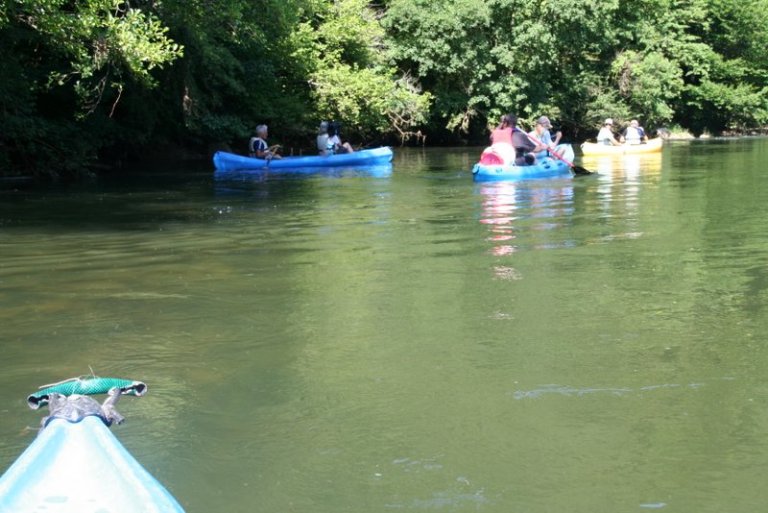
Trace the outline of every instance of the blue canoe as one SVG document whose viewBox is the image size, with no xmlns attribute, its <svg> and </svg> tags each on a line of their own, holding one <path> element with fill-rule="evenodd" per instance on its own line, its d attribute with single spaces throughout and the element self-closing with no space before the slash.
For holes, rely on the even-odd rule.
<svg viewBox="0 0 768 513">
<path fill-rule="evenodd" d="M 475 164 L 472 170 L 474 181 L 513 181 L 546 178 L 567 177 L 572 175 L 570 166 L 562 160 L 550 157 L 539 158 L 536 164 L 527 166 L 496 164 L 487 165 L 479 163 Z M 570 162 L 573 160 L 573 151 L 569 145 L 562 145 L 557 147 L 565 149 L 564 159 Z"/>
<path fill-rule="evenodd" d="M 247 157 L 231 153 L 219 151 L 214 154 L 213 161 L 216 172 L 221 172 L 241 170 L 295 170 L 302 168 L 340 167 L 378 165 L 391 162 L 393 154 L 391 147 L 382 147 L 374 149 L 362 150 L 351 153 L 322 156 L 318 155 L 290 157 L 269 160 Z"/>
<path fill-rule="evenodd" d="M 63 418 L 52 418 L 28 447 L 0 478 L 0 512 L 26 513 L 39 512 L 54 513 L 107 512 L 120 513 L 183 513 L 183 509 L 173 496 L 131 455 L 112 433 L 100 416 L 88 415 L 74 421 Z"/>
<path fill-rule="evenodd" d="M 291 168 L 280 168 L 273 172 L 271 169 L 262 168 L 256 169 L 216 170 L 214 174 L 214 180 L 231 181 L 251 181 L 255 179 L 259 180 L 274 174 L 282 176 L 293 175 L 319 175 L 333 178 L 356 177 L 368 177 L 383 178 L 391 176 L 393 167 L 391 163 L 384 164 L 364 165 L 334 166 L 311 166 Z"/>
</svg>

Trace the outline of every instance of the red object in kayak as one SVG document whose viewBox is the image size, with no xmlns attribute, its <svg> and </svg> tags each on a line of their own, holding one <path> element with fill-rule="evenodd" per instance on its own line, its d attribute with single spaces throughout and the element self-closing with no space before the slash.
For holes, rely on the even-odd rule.
<svg viewBox="0 0 768 513">
<path fill-rule="evenodd" d="M 505 163 L 503 158 L 492 150 L 490 151 L 486 151 L 482 153 L 479 163 L 485 165 L 504 165 Z"/>
</svg>

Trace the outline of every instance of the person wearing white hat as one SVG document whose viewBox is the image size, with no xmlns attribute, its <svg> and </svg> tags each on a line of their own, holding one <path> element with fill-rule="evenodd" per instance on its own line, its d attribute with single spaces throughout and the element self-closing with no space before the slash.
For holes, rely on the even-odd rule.
<svg viewBox="0 0 768 513">
<path fill-rule="evenodd" d="M 620 142 L 632 145 L 638 145 L 643 143 L 647 143 L 648 139 L 644 129 L 639 124 L 638 120 L 633 119 L 620 137 Z"/>
<path fill-rule="evenodd" d="M 619 146 L 621 145 L 616 139 L 614 135 L 612 130 L 613 122 L 612 118 L 607 118 L 604 123 L 597 136 L 597 140 L 598 144 Z"/>
</svg>

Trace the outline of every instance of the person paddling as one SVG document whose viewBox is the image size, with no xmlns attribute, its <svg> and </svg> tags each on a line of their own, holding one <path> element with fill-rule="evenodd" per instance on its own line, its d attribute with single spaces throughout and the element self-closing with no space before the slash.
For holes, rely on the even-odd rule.
<svg viewBox="0 0 768 513">
<path fill-rule="evenodd" d="M 537 119 L 534 129 L 528 135 L 537 141 L 546 146 L 545 150 L 540 151 L 535 155 L 539 158 L 542 158 L 555 151 L 558 143 L 562 137 L 562 132 L 557 130 L 554 141 L 552 138 L 550 131 L 552 127 L 550 120 L 547 116 L 542 116 Z"/>
<path fill-rule="evenodd" d="M 604 123 L 597 136 L 597 143 L 600 144 L 607 145 L 620 146 L 621 144 L 616 140 L 612 130 L 613 124 L 612 118 L 607 118 Z"/>
<path fill-rule="evenodd" d="M 543 151 L 547 150 L 548 146 L 539 141 L 534 142 L 528 135 L 528 134 L 516 126 L 517 119 L 515 115 L 509 115 L 509 119 L 513 130 L 512 135 L 512 146 L 514 147 L 516 155 L 515 160 L 515 164 L 519 166 L 532 165 L 536 163 L 536 154 Z"/>
<path fill-rule="evenodd" d="M 249 142 L 249 156 L 252 157 L 270 160 L 274 158 L 277 159 L 283 158 L 277 153 L 281 145 L 268 146 L 266 141 L 268 134 L 268 126 L 264 124 L 256 126 L 256 136 L 252 137 Z"/>
<path fill-rule="evenodd" d="M 620 138 L 621 143 L 625 142 L 630 145 L 636 145 L 646 143 L 648 139 L 644 129 L 639 124 L 638 120 L 633 119 Z"/>
</svg>

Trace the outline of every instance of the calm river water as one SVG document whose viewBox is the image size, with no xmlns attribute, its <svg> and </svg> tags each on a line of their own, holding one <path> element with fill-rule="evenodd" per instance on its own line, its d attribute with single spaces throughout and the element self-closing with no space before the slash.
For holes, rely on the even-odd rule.
<svg viewBox="0 0 768 513">
<path fill-rule="evenodd" d="M 600 173 L 597 177 L 489 184 L 473 184 L 470 170 L 481 149 L 397 150 L 391 177 L 339 176 L 271 177 L 265 180 L 214 182 L 211 169 L 166 169 L 129 180 L 109 179 L 79 187 L 0 190 L 0 472 L 30 443 L 42 413 L 28 410 L 24 398 L 39 385 L 87 373 L 144 380 L 149 395 L 120 402 L 127 423 L 111 428 L 126 446 L 179 500 L 189 512 L 339 513 L 416 512 L 560 513 L 631 512 L 750 513 L 766 507 L 768 460 L 768 139 L 670 143 L 660 156 L 578 161 Z"/>
</svg>

